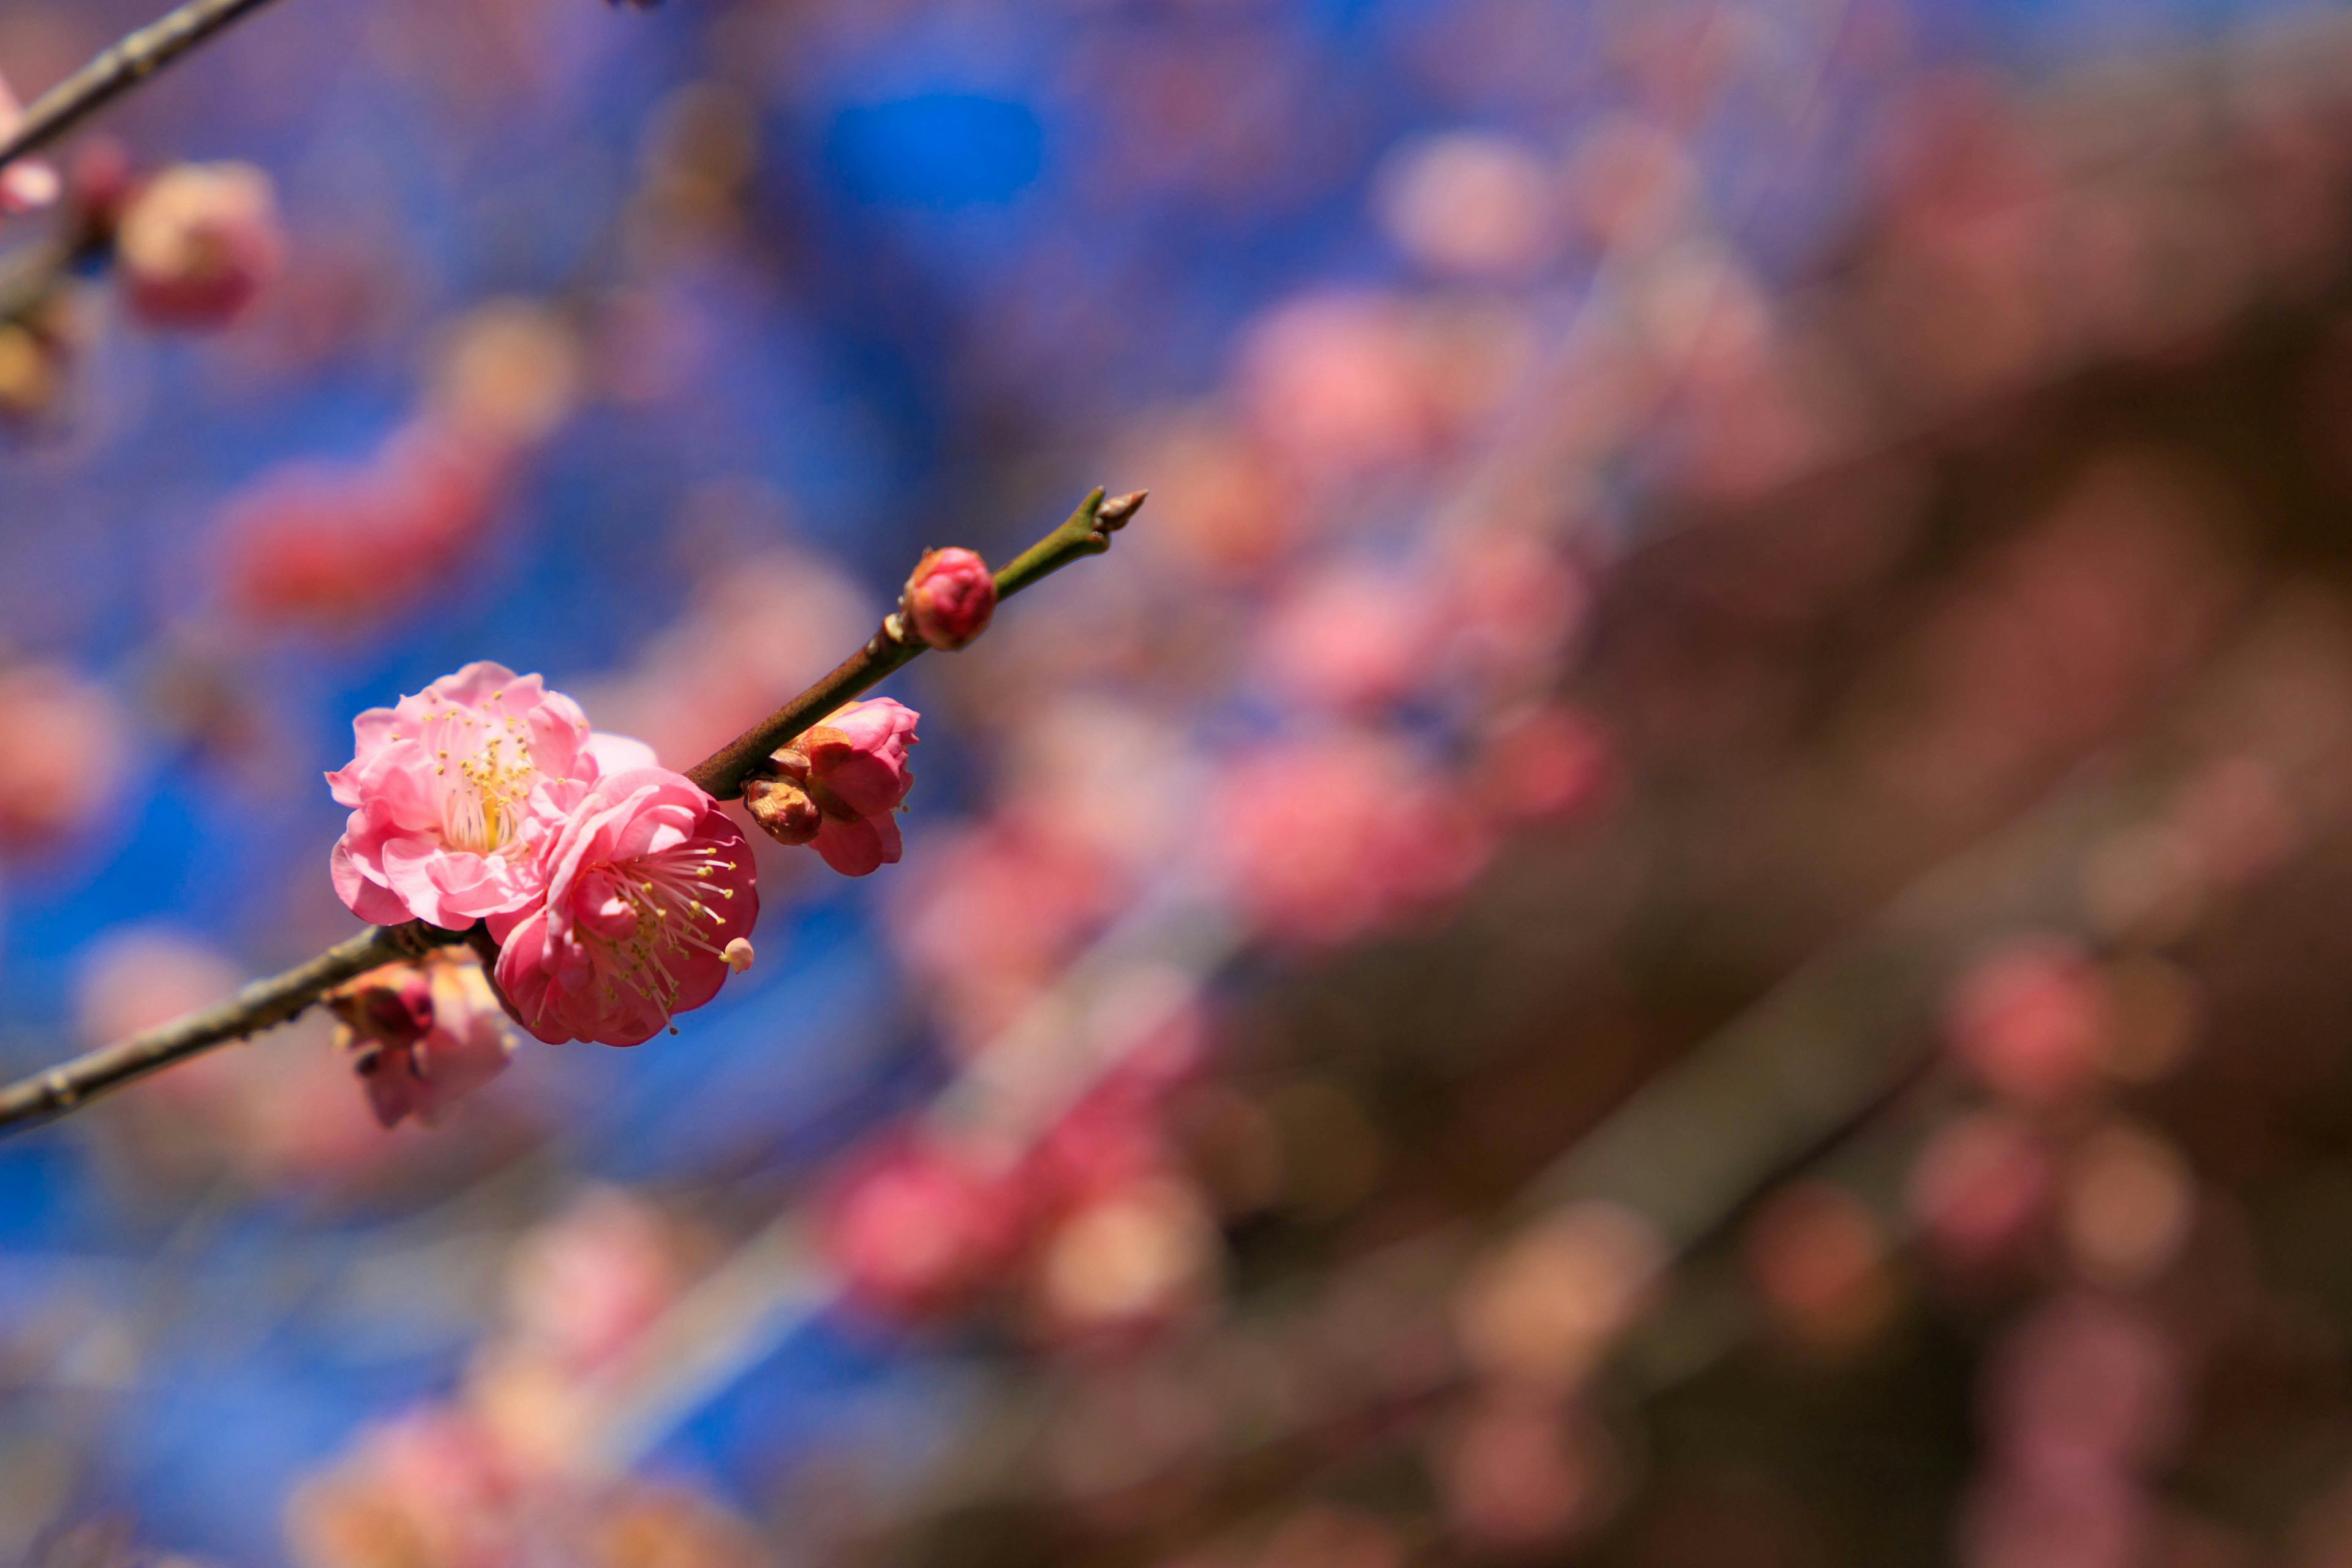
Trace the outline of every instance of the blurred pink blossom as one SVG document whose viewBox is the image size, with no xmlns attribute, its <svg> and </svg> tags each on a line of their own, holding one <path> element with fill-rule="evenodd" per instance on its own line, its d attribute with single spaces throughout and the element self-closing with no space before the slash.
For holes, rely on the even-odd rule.
<svg viewBox="0 0 2352 1568">
<path fill-rule="evenodd" d="M 1124 884 L 1105 854 L 1071 836 L 1061 820 L 1011 811 L 950 831 L 927 845 L 892 907 L 898 944 L 906 963 L 937 994 L 937 1012 L 961 1048 L 970 1049 L 990 1039 L 1018 1013 L 1111 912 Z"/>
<path fill-rule="evenodd" d="M 626 1350 L 675 1300 L 687 1282 L 677 1238 L 662 1213 L 642 1200 L 617 1190 L 597 1189 L 577 1200 L 523 1238 L 509 1267 L 505 1298 L 519 1343 L 573 1373 L 599 1366 Z"/>
<path fill-rule="evenodd" d="M 473 958 L 438 954 L 418 964 L 389 965 L 344 986 L 327 999 L 341 1024 L 340 1043 L 352 1057 L 378 1121 L 388 1129 L 411 1114 L 428 1126 L 440 1121 L 454 1103 L 503 1073 L 514 1046 L 505 1014 Z"/>
<path fill-rule="evenodd" d="M 1976 963 L 1956 984 L 1946 1026 L 1953 1050 L 1980 1080 L 2001 1095 L 2031 1105 L 2051 1104 L 2078 1092 L 2095 1079 L 2109 1023 L 2107 1004 L 2097 973 L 2079 947 L 2060 940 L 2027 937 L 2014 942 Z"/>
<path fill-rule="evenodd" d="M 1588 712 L 1564 702 L 1551 702 L 1513 713 L 1497 725 L 1480 750 L 1475 769 L 1479 798 L 1491 819 L 1505 825 L 1560 821 L 1584 815 L 1607 797 L 1619 778 L 1615 748 L 1608 734 Z"/>
<path fill-rule="evenodd" d="M 1399 301 L 1381 296 L 1337 294 L 1307 297 L 1280 307 L 1255 326 L 1244 346 L 1238 381 L 1251 424 L 1275 449 L 1307 472 L 1338 477 L 1408 463 L 1423 456 L 1435 436 L 1435 415 L 1426 395 L 1410 315 Z"/>
<path fill-rule="evenodd" d="M 1425 666 L 1439 634 L 1442 607 L 1425 583 L 1401 573 L 1347 563 L 1326 568 L 1297 584 L 1267 614 L 1258 656 L 1276 687 L 1286 694 L 1344 711 L 1369 709 L 1406 697 L 1425 676 Z"/>
<path fill-rule="evenodd" d="M 1389 155 L 1381 173 L 1378 203 L 1382 227 L 1405 256 L 1435 273 L 1517 279 L 1537 270 L 1555 250 L 1559 237 L 1557 177 L 1537 150 L 1505 137 L 1458 131 L 1406 143 Z"/>
<path fill-rule="evenodd" d="M 635 1046 L 669 1026 L 672 1015 L 706 1005 L 747 957 L 759 904 L 749 845 L 711 797 L 683 774 L 641 766 L 586 782 L 559 777 L 539 784 L 520 838 L 519 881 L 542 893 L 526 909 L 512 906 L 490 912 L 490 931 L 501 944 L 496 977 L 530 1032 L 550 1044 L 578 1038 L 615 1046 Z"/>
<path fill-rule="evenodd" d="M 2054 1173 L 2049 1151 L 2023 1124 L 2003 1112 L 1982 1112 L 1961 1119 L 1939 1131 L 1918 1155 L 1910 1173 L 1906 1193 L 1907 1208 L 1929 1246 L 1953 1263 L 1978 1268 L 2015 1252 L 2043 1216 L 2053 1195 Z"/>
<path fill-rule="evenodd" d="M 1217 806 L 1220 858 L 1240 905 L 1269 936 L 1312 946 L 1346 942 L 1459 895 L 1484 867 L 1494 847 L 1483 821 L 1425 763 L 1392 742 L 1367 734 L 1339 734 L 1272 744 L 1231 764 L 1222 780 Z"/>
<path fill-rule="evenodd" d="M 997 603 L 993 575 L 978 553 L 957 546 L 926 552 L 905 584 L 900 612 L 909 629 L 924 643 L 934 649 L 950 650 L 965 647 L 987 628 Z"/>
<path fill-rule="evenodd" d="M 225 325 L 244 310 L 281 266 L 284 246 L 270 181 L 260 170 L 242 163 L 173 166 L 133 192 L 121 212 L 116 242 L 119 275 L 133 313 L 153 325 L 175 328 L 208 328 Z"/>
<path fill-rule="evenodd" d="M 252 625 L 341 630 L 410 602 L 457 567 L 488 525 L 509 469 L 508 454 L 446 422 L 428 416 L 401 428 L 365 463 L 352 467 L 301 461 L 269 469 L 228 500 L 220 512 L 212 538 L 223 597 L 229 613 Z"/>
<path fill-rule="evenodd" d="M 905 1138 L 882 1143 L 841 1174 L 824 1202 L 824 1245 L 854 1304 L 890 1318 L 921 1318 L 960 1305 L 993 1283 L 1024 1242 L 1030 1221 L 1020 1184 L 983 1169 L 971 1157 L 930 1141 Z"/>
<path fill-rule="evenodd" d="M 110 692 L 58 666 L 26 663 L 0 671 L 0 847 L 19 850 L 37 847 L 85 826 L 111 801 L 129 757 L 127 719 Z"/>
</svg>

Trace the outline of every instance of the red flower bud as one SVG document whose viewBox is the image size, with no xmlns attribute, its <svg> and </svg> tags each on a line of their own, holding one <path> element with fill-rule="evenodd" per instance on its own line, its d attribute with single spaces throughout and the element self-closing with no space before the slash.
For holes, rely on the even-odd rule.
<svg viewBox="0 0 2352 1568">
<path fill-rule="evenodd" d="M 963 647 L 985 630 L 992 616 L 997 595 L 992 573 L 980 556 L 969 549 L 952 547 L 927 552 L 906 584 L 901 601 L 901 616 L 908 630 L 933 649 L 950 650 Z"/>
</svg>

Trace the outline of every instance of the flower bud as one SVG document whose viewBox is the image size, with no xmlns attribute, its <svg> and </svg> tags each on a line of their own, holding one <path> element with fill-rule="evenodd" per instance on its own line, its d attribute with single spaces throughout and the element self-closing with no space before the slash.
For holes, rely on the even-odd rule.
<svg viewBox="0 0 2352 1568">
<path fill-rule="evenodd" d="M 755 775 L 746 780 L 741 789 L 744 803 L 756 824 L 772 837 L 787 846 L 797 847 L 808 844 L 818 835 L 824 816 L 815 802 L 799 784 L 789 779 L 766 775 Z"/>
<path fill-rule="evenodd" d="M 919 560 L 902 594 L 901 615 L 905 626 L 932 649 L 951 650 L 965 647 L 987 628 L 995 606 L 996 590 L 992 574 L 978 553 L 960 546 L 929 551 Z"/>
<path fill-rule="evenodd" d="M 132 311 L 152 325 L 182 328 L 218 327 L 238 315 L 278 268 L 284 248 L 269 179 L 259 170 L 238 163 L 171 167 L 132 195 L 123 207 L 116 243 L 121 274 Z"/>
</svg>

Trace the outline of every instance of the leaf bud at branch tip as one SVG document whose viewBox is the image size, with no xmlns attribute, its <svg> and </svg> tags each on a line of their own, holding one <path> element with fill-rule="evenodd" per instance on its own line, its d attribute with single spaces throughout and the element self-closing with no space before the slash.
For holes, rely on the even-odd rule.
<svg viewBox="0 0 2352 1568">
<path fill-rule="evenodd" d="M 1138 490 L 1108 499 L 1097 510 L 1097 522 L 1105 531 L 1118 531 L 1131 520 L 1148 498 L 1149 491 Z"/>
</svg>

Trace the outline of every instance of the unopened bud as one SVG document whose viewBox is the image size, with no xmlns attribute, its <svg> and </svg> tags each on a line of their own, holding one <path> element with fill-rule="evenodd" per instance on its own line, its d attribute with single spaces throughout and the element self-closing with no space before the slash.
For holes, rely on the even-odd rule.
<svg viewBox="0 0 2352 1568">
<path fill-rule="evenodd" d="M 749 813 L 763 831 L 782 844 L 796 847 L 807 844 L 815 837 L 823 823 L 823 814 L 807 792 L 791 779 L 759 773 L 744 781 L 743 798 Z"/>
<path fill-rule="evenodd" d="M 996 605 L 996 591 L 992 574 L 978 553 L 958 546 L 927 552 L 906 584 L 901 601 L 901 616 L 908 631 L 933 649 L 950 650 L 965 647 L 987 628 Z"/>
</svg>

